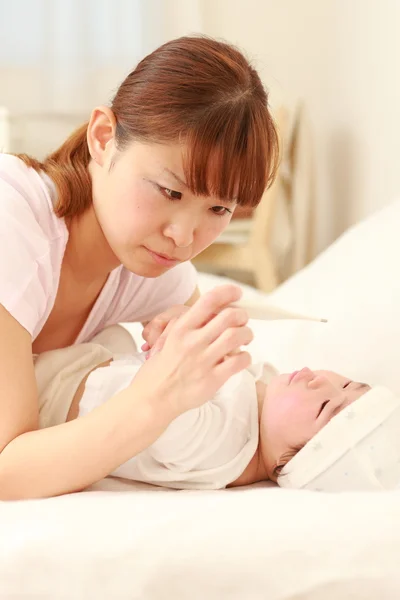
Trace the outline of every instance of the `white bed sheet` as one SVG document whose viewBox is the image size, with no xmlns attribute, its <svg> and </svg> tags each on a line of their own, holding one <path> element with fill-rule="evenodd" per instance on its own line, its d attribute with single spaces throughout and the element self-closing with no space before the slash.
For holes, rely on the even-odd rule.
<svg viewBox="0 0 400 600">
<path fill-rule="evenodd" d="M 0 504 L 0 598 L 97 598 L 123 598 L 147 600 L 204 599 L 330 600 L 357 598 L 376 600 L 400 598 L 400 492 L 385 493 L 329 494 L 284 490 L 266 484 L 217 492 L 178 492 L 107 479 L 85 492 L 54 499 Z M 397 275 L 400 240 L 397 229 L 400 222 L 400 203 L 394 203 L 389 208 L 353 229 L 309 267 L 271 295 L 273 301 L 289 308 L 330 318 L 329 325 L 306 323 L 254 323 L 256 336 L 251 348 L 255 359 L 265 357 L 283 370 L 305 365 L 336 368 L 363 379 L 388 385 L 400 392 L 397 349 L 400 331 L 400 288 Z M 218 281 L 214 277 L 201 277 L 203 291 Z M 257 292 L 246 289 L 246 293 L 253 297 Z"/>
<path fill-rule="evenodd" d="M 365 600 L 395 599 L 399 597 L 400 573 L 398 563 L 400 540 L 400 494 L 355 494 L 323 496 L 314 493 L 255 487 L 251 489 L 216 492 L 167 492 L 163 491 L 91 492 L 42 501 L 6 504 L 0 510 L 0 597 L 7 599 L 21 598 L 50 599 L 134 599 L 191 600 L 316 599 L 331 600 L 361 598 Z"/>
</svg>

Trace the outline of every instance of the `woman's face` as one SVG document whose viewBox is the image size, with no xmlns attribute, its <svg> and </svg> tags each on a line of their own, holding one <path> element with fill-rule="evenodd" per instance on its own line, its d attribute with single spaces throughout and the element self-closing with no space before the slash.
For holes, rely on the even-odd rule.
<svg viewBox="0 0 400 600">
<path fill-rule="evenodd" d="M 215 197 L 197 197 L 186 187 L 183 169 L 184 146 L 178 145 L 147 144 L 135 142 L 120 152 L 112 148 L 103 155 L 101 164 L 91 163 L 93 186 L 93 205 L 96 216 L 105 237 L 115 257 L 130 271 L 145 277 L 156 277 L 178 264 L 193 258 L 213 242 L 229 223 L 236 203 L 223 201 Z"/>
</svg>

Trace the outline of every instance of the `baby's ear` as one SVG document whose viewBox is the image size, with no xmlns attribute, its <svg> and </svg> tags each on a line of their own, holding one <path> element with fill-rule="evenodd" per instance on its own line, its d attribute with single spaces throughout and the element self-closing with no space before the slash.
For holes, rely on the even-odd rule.
<svg viewBox="0 0 400 600">
<path fill-rule="evenodd" d="M 279 464 L 281 465 L 276 465 L 272 473 L 271 480 L 275 482 L 276 483 L 279 476 L 282 470 L 285 465 L 283 464 Z"/>
<path fill-rule="evenodd" d="M 285 453 L 280 456 L 279 461 L 274 468 L 271 479 L 277 482 L 278 477 L 280 476 L 283 469 L 298 452 L 303 448 L 307 441 L 305 441 L 293 447 L 289 451 Z"/>
</svg>

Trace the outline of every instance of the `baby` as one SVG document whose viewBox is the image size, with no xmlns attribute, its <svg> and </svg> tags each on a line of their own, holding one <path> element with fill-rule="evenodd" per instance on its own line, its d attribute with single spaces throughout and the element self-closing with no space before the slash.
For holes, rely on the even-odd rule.
<svg viewBox="0 0 400 600">
<path fill-rule="evenodd" d="M 116 469 L 111 475 L 178 489 L 216 489 L 270 480 L 289 485 L 290 479 L 282 470 L 290 465 L 296 454 L 332 421 L 370 389 L 367 384 L 359 383 L 329 371 L 312 371 L 307 368 L 288 374 L 278 374 L 274 368 L 260 363 L 232 377 L 209 402 L 198 408 L 187 411 L 174 420 L 159 438 L 151 446 Z M 41 354 L 36 360 L 35 367 L 39 396 L 41 427 L 46 427 L 84 416 L 130 384 L 147 357 L 144 353 L 136 352 L 129 334 L 119 326 L 95 338 L 93 342 Z"/>
</svg>

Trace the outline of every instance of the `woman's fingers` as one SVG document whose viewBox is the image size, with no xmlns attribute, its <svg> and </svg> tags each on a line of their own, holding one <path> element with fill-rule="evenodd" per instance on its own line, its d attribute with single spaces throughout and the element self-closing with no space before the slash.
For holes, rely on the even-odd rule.
<svg viewBox="0 0 400 600">
<path fill-rule="evenodd" d="M 239 300 L 242 294 L 240 287 L 230 284 L 217 287 L 200 297 L 187 313 L 182 317 L 180 327 L 187 329 L 197 329 L 203 326 L 230 304 Z"/>
<path fill-rule="evenodd" d="M 229 307 L 224 309 L 207 323 L 202 329 L 202 333 L 203 339 L 206 344 L 211 344 L 225 331 L 230 328 L 236 328 L 245 326 L 248 322 L 248 314 L 244 309 L 238 308 L 231 308 Z"/>
<path fill-rule="evenodd" d="M 218 386 L 222 386 L 229 378 L 250 366 L 252 361 L 251 356 L 247 351 L 241 351 L 232 355 L 226 356 L 224 360 L 214 367 L 214 377 L 216 378 Z"/>
<path fill-rule="evenodd" d="M 239 287 L 234 285 L 228 284 L 215 288 L 203 296 L 190 308 L 184 305 L 173 306 L 150 321 L 143 329 L 142 336 L 145 341 L 142 347 L 142 351 L 148 351 L 153 346 L 163 333 L 169 322 L 175 318 L 182 317 L 181 324 L 181 328 L 187 330 L 197 329 L 212 320 L 231 303 L 240 299 L 242 293 Z M 224 325 L 229 327 L 229 322 Z M 243 309 L 235 309 L 240 311 Z"/>
<path fill-rule="evenodd" d="M 224 360 L 227 355 L 233 355 L 241 352 L 240 347 L 249 344 L 253 339 L 253 334 L 250 328 L 246 326 L 248 319 L 247 311 L 241 308 L 228 306 L 233 302 L 237 300 L 241 293 L 241 289 L 233 285 L 225 285 L 214 289 L 208 294 L 199 299 L 179 321 L 174 331 L 170 343 L 176 347 L 181 345 L 185 356 L 191 356 L 198 355 L 197 366 L 203 361 L 207 368 L 212 368 Z"/>
<path fill-rule="evenodd" d="M 241 347 L 253 341 L 253 333 L 247 325 L 248 316 L 241 308 L 234 308 L 229 305 L 237 301 L 242 293 L 239 287 L 228 285 L 217 288 L 201 298 L 184 314 L 176 318 L 169 314 L 169 321 L 149 354 L 150 358 L 137 375 L 144 381 L 143 385 L 158 386 L 160 396 L 169 404 L 177 414 L 198 406 L 211 399 L 220 387 L 232 376 L 249 366 L 252 362 L 249 353 L 242 351 Z"/>
<path fill-rule="evenodd" d="M 241 346 L 248 345 L 254 338 L 252 330 L 246 326 L 247 327 L 230 328 L 225 330 L 205 351 L 205 358 L 213 365 L 218 364 L 228 356 L 235 356 L 239 354 Z"/>
<path fill-rule="evenodd" d="M 178 320 L 178 318 L 174 318 L 170 320 L 168 324 L 165 328 L 163 332 L 157 340 L 154 345 L 151 349 L 147 358 L 149 358 L 161 350 L 163 347 L 172 328 Z"/>
<path fill-rule="evenodd" d="M 153 318 L 144 328 L 142 332 L 142 336 L 145 342 L 142 347 L 142 351 L 148 351 L 156 342 L 163 333 L 170 321 L 177 318 L 189 310 L 189 307 L 182 305 L 176 305 Z"/>
</svg>

